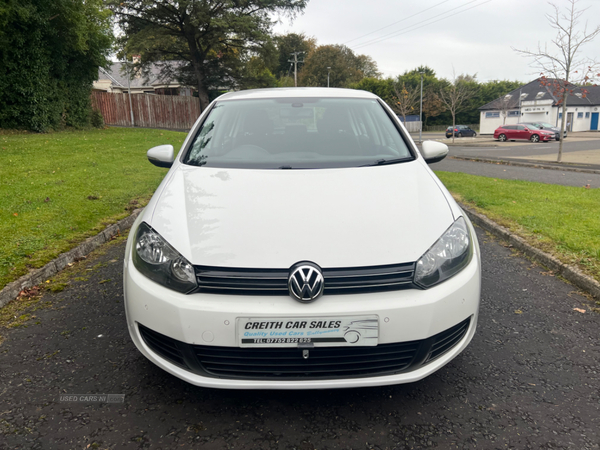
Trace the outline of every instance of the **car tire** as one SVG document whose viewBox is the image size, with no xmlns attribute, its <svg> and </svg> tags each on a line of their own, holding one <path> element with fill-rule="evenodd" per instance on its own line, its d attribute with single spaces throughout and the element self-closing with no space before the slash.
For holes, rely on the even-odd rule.
<svg viewBox="0 0 600 450">
<path fill-rule="evenodd" d="M 508 139 L 507 138 L 505 134 L 500 134 L 498 138 L 499 141 L 504 142 Z"/>
<path fill-rule="evenodd" d="M 530 140 L 532 140 L 530 141 L 535 143 L 540 141 L 540 136 L 536 134 L 533 134 L 530 139 Z"/>
<path fill-rule="evenodd" d="M 461 132 L 459 132 L 457 136 L 460 138 L 464 137 L 463 136 Z"/>
</svg>

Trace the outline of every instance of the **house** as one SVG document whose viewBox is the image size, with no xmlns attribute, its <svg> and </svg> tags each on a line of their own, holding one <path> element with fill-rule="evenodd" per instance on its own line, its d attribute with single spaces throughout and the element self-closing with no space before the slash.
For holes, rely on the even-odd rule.
<svg viewBox="0 0 600 450">
<path fill-rule="evenodd" d="M 127 68 L 123 62 L 112 62 L 110 69 L 99 68 L 98 80 L 93 83 L 93 90 L 99 91 L 121 93 L 127 93 L 130 86 L 132 94 L 153 94 L 166 95 L 189 96 L 193 95 L 194 89 L 188 86 L 183 86 L 177 81 L 161 75 L 161 67 L 154 63 L 150 68 L 148 79 L 147 77 L 133 72 L 128 84 L 127 69 L 131 71 L 131 67 Z"/>
<path fill-rule="evenodd" d="M 541 79 L 537 79 L 515 90 L 480 107 L 480 134 L 493 134 L 496 128 L 505 124 L 515 124 L 521 122 L 547 122 L 559 127 L 562 119 L 562 104 L 558 104 L 558 99 L 552 92 L 552 87 L 542 85 Z M 590 86 L 583 88 L 579 87 L 567 98 L 567 131 L 587 131 L 591 130 L 598 131 L 599 127 L 600 103 L 600 86 Z"/>
</svg>

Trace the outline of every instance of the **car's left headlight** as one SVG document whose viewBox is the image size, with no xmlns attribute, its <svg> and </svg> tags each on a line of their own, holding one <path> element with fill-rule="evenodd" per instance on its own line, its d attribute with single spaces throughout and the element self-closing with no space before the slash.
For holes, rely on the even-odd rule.
<svg viewBox="0 0 600 450">
<path fill-rule="evenodd" d="M 429 288 L 450 278 L 459 272 L 470 263 L 473 253 L 473 245 L 471 236 L 465 218 L 461 217 L 456 220 L 436 242 L 417 262 L 415 271 L 414 280 L 416 284 L 424 288 Z"/>
<path fill-rule="evenodd" d="M 188 293 L 197 287 L 195 272 L 194 267 L 180 254 L 159 234 L 146 223 L 142 222 L 137 231 L 132 254 L 133 263 L 138 270 L 147 277 L 156 282 L 168 288 L 184 293 Z"/>
</svg>

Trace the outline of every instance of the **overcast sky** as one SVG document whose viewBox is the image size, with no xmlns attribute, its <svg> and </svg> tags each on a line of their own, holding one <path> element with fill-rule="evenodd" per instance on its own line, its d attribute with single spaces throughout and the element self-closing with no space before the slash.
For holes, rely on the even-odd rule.
<svg viewBox="0 0 600 450">
<path fill-rule="evenodd" d="M 372 56 L 384 76 L 396 76 L 422 65 L 430 66 L 439 77 L 452 78 L 453 67 L 457 75 L 461 73 L 476 74 L 479 81 L 510 79 L 528 82 L 540 75 L 528 61 L 510 48 L 535 49 L 539 43 L 549 43 L 556 35 L 544 15 L 554 11 L 546 0 L 309 0 L 305 13 L 292 21 L 283 17 L 275 27 L 275 33 L 282 34 L 293 32 L 315 37 L 319 45 L 332 44 L 345 44 L 357 53 Z M 588 8 L 582 26 L 587 19 L 589 29 L 600 24 L 600 0 L 579 0 L 579 9 Z M 600 37 L 583 48 L 583 53 L 600 60 Z M 554 0 L 561 9 L 569 3 L 565 0 Z M 392 34 L 386 41 L 380 39 Z"/>
</svg>

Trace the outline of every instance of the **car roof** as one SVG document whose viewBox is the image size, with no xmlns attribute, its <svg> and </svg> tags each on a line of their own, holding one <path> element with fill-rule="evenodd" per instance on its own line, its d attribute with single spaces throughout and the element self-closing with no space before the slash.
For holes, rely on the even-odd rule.
<svg viewBox="0 0 600 450">
<path fill-rule="evenodd" d="M 231 92 L 222 95 L 216 100 L 223 101 L 249 99 L 287 98 L 293 97 L 304 98 L 310 98 L 314 97 L 325 98 L 346 98 L 369 99 L 377 99 L 377 96 L 369 92 L 360 90 L 336 88 L 304 87 L 299 88 L 280 88 L 256 89 Z"/>
</svg>

